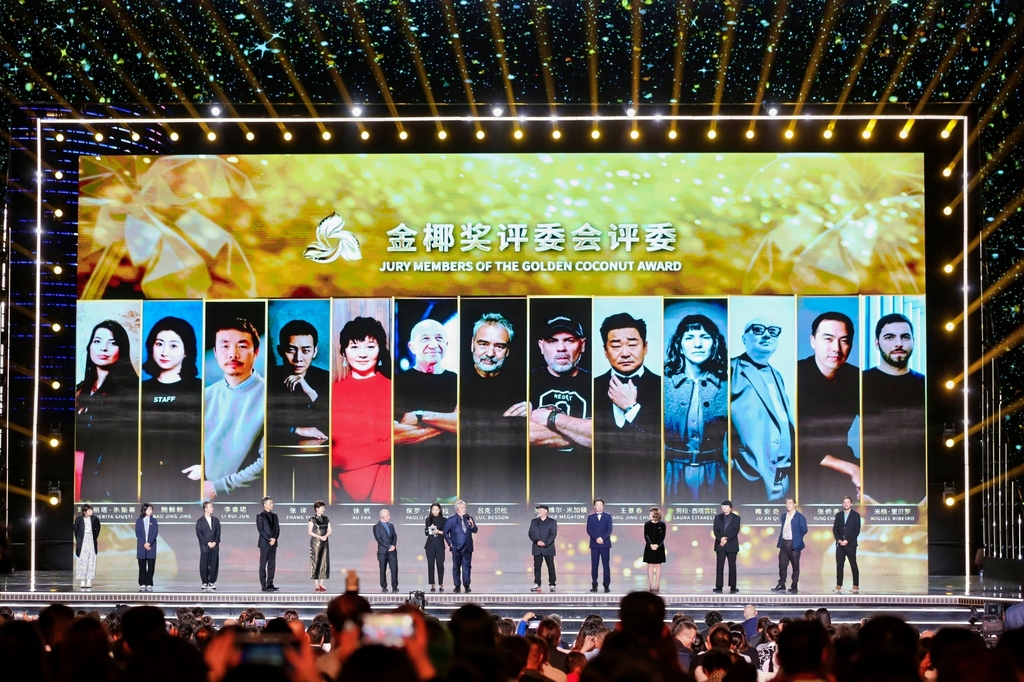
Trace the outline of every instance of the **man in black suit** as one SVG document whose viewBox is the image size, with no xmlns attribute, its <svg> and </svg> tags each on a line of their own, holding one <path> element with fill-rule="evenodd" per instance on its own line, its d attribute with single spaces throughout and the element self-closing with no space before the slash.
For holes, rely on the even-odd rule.
<svg viewBox="0 0 1024 682">
<path fill-rule="evenodd" d="M 533 544 L 532 549 L 532 554 L 534 558 L 534 569 L 535 587 L 530 590 L 534 592 L 541 592 L 541 570 L 542 562 L 547 563 L 550 591 L 554 593 L 556 584 L 556 575 L 554 561 L 556 550 L 554 542 L 557 535 L 557 523 L 555 519 L 548 517 L 549 506 L 545 505 L 536 505 L 537 515 L 531 522 L 528 534 Z"/>
<path fill-rule="evenodd" d="M 643 365 L 648 349 L 646 323 L 624 312 L 608 316 L 600 327 L 604 353 L 611 367 L 609 371 L 596 378 L 594 384 L 594 437 L 595 488 L 599 490 L 616 490 L 623 501 L 657 504 L 661 494 L 661 378 Z"/>
<path fill-rule="evenodd" d="M 259 535 L 258 545 L 260 553 L 259 575 L 262 591 L 278 591 L 278 587 L 274 585 L 274 578 L 276 567 L 276 554 L 278 546 L 278 540 L 280 533 L 280 526 L 277 515 L 273 511 L 274 503 L 271 497 L 264 497 L 262 501 L 263 511 L 257 515 L 257 527 Z"/>
<path fill-rule="evenodd" d="M 736 557 L 739 550 L 738 535 L 740 528 L 740 516 L 733 513 L 731 500 L 724 500 L 721 505 L 721 513 L 717 515 L 714 520 L 713 529 L 717 559 L 716 576 L 716 586 L 713 591 L 720 594 L 723 590 L 724 568 L 727 559 L 729 564 L 729 584 L 731 593 L 737 593 L 736 578 Z"/>
<path fill-rule="evenodd" d="M 835 592 L 839 593 L 842 589 L 845 564 L 847 557 L 850 562 L 853 578 L 853 593 L 859 592 L 859 571 L 856 558 L 857 542 L 861 526 L 861 519 L 859 513 L 852 509 L 853 503 L 852 498 L 848 496 L 843 498 L 843 510 L 837 513 L 835 519 L 833 527 L 833 535 L 836 542 L 836 555 L 837 577 Z"/>
<path fill-rule="evenodd" d="M 214 508 L 212 501 L 205 501 L 203 505 L 203 515 L 197 520 L 196 530 L 200 551 L 200 574 L 202 582 L 202 589 L 216 590 L 216 583 L 219 571 L 219 547 L 221 540 L 221 529 L 219 519 L 213 515 Z"/>
<path fill-rule="evenodd" d="M 380 572 L 380 584 L 383 592 L 388 592 L 387 583 L 387 570 L 390 566 L 392 582 L 392 591 L 398 593 L 397 533 L 390 519 L 390 511 L 383 508 L 380 512 L 380 520 L 373 528 L 374 537 L 378 545 L 377 556 Z"/>
</svg>

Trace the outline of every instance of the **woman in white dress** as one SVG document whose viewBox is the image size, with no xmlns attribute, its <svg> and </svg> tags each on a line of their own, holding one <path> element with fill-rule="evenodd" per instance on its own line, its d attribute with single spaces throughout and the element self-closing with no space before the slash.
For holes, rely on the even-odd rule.
<svg viewBox="0 0 1024 682">
<path fill-rule="evenodd" d="M 76 562 L 75 579 L 80 580 L 80 587 L 84 589 L 91 589 L 96 570 L 98 545 L 98 537 L 101 525 L 98 518 L 93 515 L 93 509 L 90 505 L 86 504 L 81 507 L 81 515 L 77 517 L 74 525 Z"/>
</svg>

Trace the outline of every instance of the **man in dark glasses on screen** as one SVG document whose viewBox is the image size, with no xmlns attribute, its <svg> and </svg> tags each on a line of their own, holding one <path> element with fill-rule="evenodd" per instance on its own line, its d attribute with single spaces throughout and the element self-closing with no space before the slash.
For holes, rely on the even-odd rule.
<svg viewBox="0 0 1024 682">
<path fill-rule="evenodd" d="M 757 317 L 745 324 L 742 339 L 746 352 L 731 360 L 731 383 L 733 490 L 734 497 L 746 503 L 783 501 L 789 492 L 793 481 L 794 411 L 788 400 L 782 375 L 768 363 L 777 348 L 782 328 L 769 318 Z"/>
</svg>

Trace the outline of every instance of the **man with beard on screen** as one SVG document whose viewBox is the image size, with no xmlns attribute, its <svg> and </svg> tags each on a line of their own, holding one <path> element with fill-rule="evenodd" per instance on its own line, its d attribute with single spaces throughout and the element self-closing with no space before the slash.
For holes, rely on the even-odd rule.
<svg viewBox="0 0 1024 682">
<path fill-rule="evenodd" d="M 412 328 L 407 346 L 415 359 L 414 366 L 398 375 L 394 389 L 395 415 L 394 435 L 395 451 L 394 481 L 396 501 L 417 502 L 448 499 L 456 494 L 456 447 L 458 386 L 456 373 L 444 369 L 441 363 L 448 350 L 447 332 L 441 323 L 432 319 L 423 319 Z"/>
<path fill-rule="evenodd" d="M 643 365 L 648 351 L 646 322 L 623 312 L 609 316 L 603 321 L 600 330 L 604 353 L 611 367 L 609 371 L 595 379 L 594 409 L 595 431 L 595 489 L 600 492 L 613 490 L 622 502 L 653 504 L 659 502 L 661 481 L 661 378 Z"/>
<path fill-rule="evenodd" d="M 857 367 L 847 363 L 854 342 L 854 324 L 848 316 L 839 312 L 826 312 L 817 316 L 812 324 L 810 342 L 813 354 L 797 362 L 798 399 L 797 416 L 800 489 L 805 497 L 822 502 L 831 501 L 849 495 L 855 500 L 860 498 L 860 472 L 859 463 L 849 443 L 849 432 L 859 413 L 859 372 Z"/>
<path fill-rule="evenodd" d="M 538 344 L 546 366 L 531 371 L 530 400 L 532 408 L 529 429 L 531 452 L 531 500 L 550 502 L 573 502 L 589 499 L 591 486 L 590 473 L 592 434 L 591 374 L 578 366 L 587 346 L 583 326 L 575 319 L 564 315 L 556 315 L 546 320 L 539 336 Z"/>
<path fill-rule="evenodd" d="M 864 410 L 863 439 L 865 458 L 865 494 L 876 502 L 918 505 L 925 496 L 925 433 L 925 377 L 908 366 L 915 346 L 913 325 L 907 317 L 897 312 L 881 316 L 875 327 L 875 343 L 880 355 L 879 365 L 864 372 L 862 385 Z"/>
<path fill-rule="evenodd" d="M 528 412 L 524 377 L 519 373 L 513 374 L 505 369 L 511 352 L 510 345 L 515 333 L 511 322 L 500 313 L 484 313 L 474 324 L 470 346 L 474 371 L 462 374 L 462 405 L 460 427 L 461 494 L 481 502 L 511 502 L 525 487 L 526 416 Z"/>
</svg>

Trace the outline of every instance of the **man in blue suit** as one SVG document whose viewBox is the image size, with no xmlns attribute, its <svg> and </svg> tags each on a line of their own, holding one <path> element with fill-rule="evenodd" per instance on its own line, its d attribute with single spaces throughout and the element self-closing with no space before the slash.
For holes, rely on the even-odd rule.
<svg viewBox="0 0 1024 682">
<path fill-rule="evenodd" d="M 788 592 L 794 594 L 798 593 L 798 584 L 800 573 L 800 555 L 805 546 L 804 539 L 808 529 L 805 517 L 796 509 L 795 498 L 790 497 L 786 498 L 786 512 L 782 519 L 781 530 L 777 544 L 779 550 L 779 582 L 771 591 L 780 592 L 786 591 L 785 585 L 789 564 L 793 567 L 791 587 Z"/>
<path fill-rule="evenodd" d="M 380 520 L 373 528 L 373 534 L 378 545 L 377 554 L 380 572 L 380 583 L 383 592 L 388 592 L 387 585 L 387 570 L 390 566 L 393 593 L 398 591 L 397 533 L 390 519 L 390 511 L 383 508 L 380 512 Z"/>
<path fill-rule="evenodd" d="M 471 567 L 473 547 L 473 539 L 472 534 L 478 533 L 478 528 L 471 516 L 466 513 L 466 503 L 460 499 L 455 506 L 455 514 L 446 521 L 443 531 L 444 538 L 453 556 L 453 573 L 454 589 L 456 593 L 461 592 L 461 587 L 464 583 L 466 593 L 471 593 Z"/>
<path fill-rule="evenodd" d="M 598 565 L 600 561 L 603 565 L 603 584 L 605 593 L 610 592 L 610 572 L 609 563 L 610 559 L 611 537 L 613 526 L 612 516 L 604 511 L 605 502 L 601 499 L 594 499 L 594 512 L 587 517 L 587 533 L 590 538 L 589 548 L 590 546 L 592 569 L 592 585 L 591 592 L 597 592 L 598 582 Z"/>
</svg>

